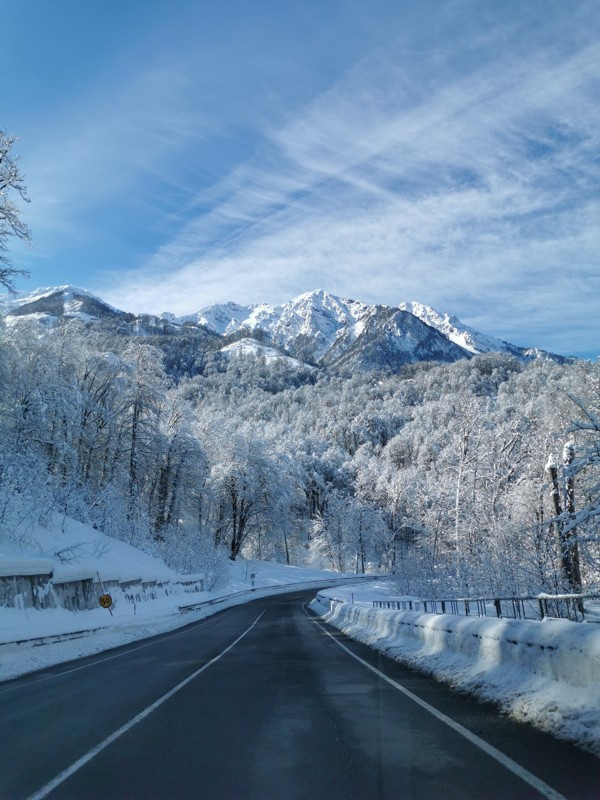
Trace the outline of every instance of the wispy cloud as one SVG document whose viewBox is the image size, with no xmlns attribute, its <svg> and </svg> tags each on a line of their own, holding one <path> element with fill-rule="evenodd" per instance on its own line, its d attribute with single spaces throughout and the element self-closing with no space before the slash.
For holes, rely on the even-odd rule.
<svg viewBox="0 0 600 800">
<path fill-rule="evenodd" d="M 46 198 L 29 224 L 85 237 L 85 214 L 66 214 L 66 205 L 88 211 L 122 193 L 153 212 L 153 223 L 174 234 L 133 272 L 113 274 L 91 286 L 116 305 L 142 310 L 187 313 L 211 302 L 227 300 L 279 302 L 317 285 L 368 301 L 394 303 L 413 298 L 455 313 L 489 333 L 558 349 L 569 325 L 573 350 L 590 335 L 598 313 L 599 165 L 600 107 L 597 102 L 600 49 L 595 33 L 600 19 L 594 3 L 514 5 L 514 21 L 491 25 L 476 2 L 447 3 L 436 33 L 417 40 L 410 30 L 361 60 L 326 91 L 283 123 L 264 125 L 254 153 L 209 186 L 206 164 L 192 154 L 214 140 L 218 121 L 203 108 L 193 74 L 199 63 L 187 52 L 127 78 L 117 90 L 96 97 L 47 138 L 36 159 L 29 161 L 31 195 Z"/>
<path fill-rule="evenodd" d="M 168 212 L 169 192 L 189 194 L 192 184 L 183 186 L 186 181 L 182 154 L 192 146 L 199 146 L 211 124 L 191 101 L 193 89 L 185 72 L 177 70 L 177 65 L 158 64 L 150 69 L 125 75 L 120 83 L 102 85 L 90 96 L 66 107 L 64 113 L 56 116 L 32 143 L 33 136 L 28 136 L 26 159 L 29 192 L 33 201 L 27 212 L 28 221 L 35 233 L 36 247 L 42 244 L 40 256 L 44 256 L 44 242 L 56 237 L 83 240 L 98 224 L 97 212 L 128 205 L 142 207 L 157 200 L 147 194 L 159 183 L 164 213 Z"/>
<path fill-rule="evenodd" d="M 175 237 L 138 269 L 118 282 L 108 299 L 144 310 L 186 312 L 215 300 L 278 301 L 321 284 L 339 294 L 388 303 L 414 298 L 452 311 L 498 335 L 524 338 L 543 347 L 559 347 L 559 325 L 571 326 L 573 349 L 589 332 L 598 311 L 599 157 L 600 106 L 593 100 L 598 88 L 600 49 L 591 22 L 598 19 L 592 5 L 580 4 L 577 14 L 554 3 L 550 16 L 539 20 L 532 16 L 496 31 L 468 31 L 463 41 L 441 44 L 418 61 L 403 42 L 372 54 L 284 125 L 266 131 L 256 154 L 218 183 L 198 194 L 188 206 L 188 218 Z M 141 157 L 152 158 L 153 146 L 147 142 Z M 456 52 L 472 53 L 457 60 Z"/>
</svg>

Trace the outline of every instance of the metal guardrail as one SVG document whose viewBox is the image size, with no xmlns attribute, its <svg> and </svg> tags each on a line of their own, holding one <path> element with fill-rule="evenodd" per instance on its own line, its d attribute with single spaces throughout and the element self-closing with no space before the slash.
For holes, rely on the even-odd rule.
<svg viewBox="0 0 600 800">
<path fill-rule="evenodd" d="M 586 603 L 593 601 L 600 603 L 600 594 L 586 595 L 572 594 L 550 595 L 541 594 L 536 596 L 524 597 L 466 598 L 435 600 L 430 599 L 408 600 L 373 600 L 373 607 L 430 613 L 485 617 L 489 616 L 506 619 L 541 620 L 547 618 L 566 619 L 577 622 L 587 621 Z"/>
<path fill-rule="evenodd" d="M 251 589 L 249 590 L 243 590 L 239 592 L 232 593 L 196 603 L 188 604 L 178 607 L 179 611 L 182 612 L 216 604 L 224 601 L 233 597 L 237 597 L 255 592 L 256 590 Z"/>
<path fill-rule="evenodd" d="M 97 628 L 87 629 L 43 636 L 3 642 L 0 642 L 0 647 L 11 645 L 26 645 L 38 646 L 48 644 L 52 644 L 84 637 L 85 635 L 96 632 L 100 630 L 107 630 L 107 627 L 95 627 Z"/>
<path fill-rule="evenodd" d="M 274 590 L 284 590 L 298 588 L 314 589 L 316 584 L 323 588 L 333 585 L 353 584 L 359 581 L 380 579 L 382 576 L 370 576 L 356 575 L 350 577 L 333 579 L 328 581 L 324 580 L 306 581 L 287 584 L 277 584 L 269 586 L 260 586 L 247 590 L 243 590 L 196 603 L 179 606 L 179 611 L 182 612 L 216 604 L 231 598 L 252 594 L 257 591 Z"/>
<path fill-rule="evenodd" d="M 269 589 L 305 588 L 309 590 L 316 587 L 312 584 L 317 583 L 321 586 L 334 585 L 366 580 L 374 580 L 382 576 L 361 576 L 333 579 L 329 581 L 308 581 L 257 587 L 255 589 L 243 590 L 203 601 L 178 607 L 179 612 L 216 604 L 224 601 L 233 597 L 238 597 Z M 12 645 L 27 645 L 38 646 L 48 644 L 52 644 L 79 638 L 98 631 L 110 631 L 110 626 L 101 626 L 94 628 L 16 640 L 0 642 L 0 647 Z"/>
</svg>

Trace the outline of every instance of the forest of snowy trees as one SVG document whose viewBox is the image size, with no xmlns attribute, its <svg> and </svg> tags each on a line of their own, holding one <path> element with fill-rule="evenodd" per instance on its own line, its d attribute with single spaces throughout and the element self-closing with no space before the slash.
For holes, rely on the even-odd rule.
<svg viewBox="0 0 600 800">
<path fill-rule="evenodd" d="M 430 596 L 510 594 L 600 588 L 599 470 L 600 464 L 600 368 L 584 361 L 561 365 L 548 361 L 525 363 L 509 355 L 489 354 L 451 364 L 420 363 L 406 366 L 397 374 L 378 372 L 344 375 L 249 355 L 229 359 L 186 338 L 133 336 L 73 320 L 41 333 L 38 323 L 24 320 L 0 330 L 0 540 L 25 547 L 34 525 L 58 511 L 152 552 L 180 571 L 216 570 L 220 558 L 243 556 L 350 571 L 394 572 L 405 591 Z"/>
</svg>

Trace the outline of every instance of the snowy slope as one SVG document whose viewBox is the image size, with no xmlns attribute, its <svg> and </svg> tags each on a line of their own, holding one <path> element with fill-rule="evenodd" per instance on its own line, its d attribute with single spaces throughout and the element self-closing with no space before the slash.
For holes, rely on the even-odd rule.
<svg viewBox="0 0 600 800">
<path fill-rule="evenodd" d="M 412 314 L 431 327 L 436 329 L 451 341 L 473 354 L 480 354 L 492 352 L 508 353 L 514 355 L 521 355 L 520 349 L 504 341 L 481 333 L 464 324 L 456 317 L 447 313 L 441 314 L 429 306 L 416 302 L 401 302 L 399 308 Z"/>
<path fill-rule="evenodd" d="M 160 316 L 132 314 L 114 308 L 83 288 L 67 286 L 39 289 L 29 294 L 0 297 L 0 310 L 10 325 L 21 318 L 35 319 L 47 327 L 52 327 L 62 318 L 76 318 L 99 325 L 104 320 L 116 320 L 133 335 L 140 336 L 167 333 L 190 337 L 226 337 L 240 333 L 278 349 L 304 363 L 334 366 L 348 354 L 346 368 L 354 362 L 359 369 L 395 368 L 404 363 L 433 360 L 452 361 L 469 356 L 494 352 L 509 354 L 525 360 L 548 358 L 561 362 L 566 359 L 539 350 L 522 348 L 474 330 L 450 314 L 443 314 L 419 302 L 402 302 L 399 306 L 369 305 L 359 301 L 341 298 L 321 289 L 305 293 L 279 306 L 262 303 L 244 306 L 233 302 L 211 305 L 183 318 L 166 312 Z M 436 332 L 436 336 L 427 336 L 419 330 L 421 324 Z M 238 354 L 253 352 L 251 346 L 237 349 Z M 385 323 L 392 317 L 395 325 Z"/>
<path fill-rule="evenodd" d="M 111 537 L 92 527 L 60 514 L 53 514 L 47 527 L 36 524 L 21 544 L 0 542 L 0 573 L 7 570 L 16 561 L 22 567 L 25 562 L 37 562 L 41 559 L 57 568 L 75 569 L 93 575 L 99 570 L 103 579 L 165 579 L 174 578 L 178 575 L 160 560 L 127 543 Z"/>
<path fill-rule="evenodd" d="M 267 346 L 251 337 L 246 337 L 222 348 L 220 352 L 228 358 L 235 357 L 244 357 L 249 355 L 256 356 L 262 356 L 267 363 L 275 361 L 282 361 L 294 368 L 299 368 L 308 366 L 297 360 L 288 356 L 276 348 Z"/>
</svg>

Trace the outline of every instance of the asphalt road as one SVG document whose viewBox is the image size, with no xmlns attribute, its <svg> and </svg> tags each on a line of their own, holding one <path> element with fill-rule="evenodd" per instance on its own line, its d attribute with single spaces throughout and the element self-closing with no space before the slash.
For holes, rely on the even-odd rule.
<svg viewBox="0 0 600 800">
<path fill-rule="evenodd" d="M 320 800 L 388 798 L 395 800 L 527 800 L 541 797 L 598 800 L 600 796 L 600 760 L 573 747 L 499 716 L 493 707 L 450 692 L 431 679 L 388 660 L 320 623 L 302 606 L 315 592 L 281 596 L 231 608 L 185 629 L 0 684 L 0 800 L 32 798 L 125 800 L 240 800 L 251 799 Z"/>
</svg>

